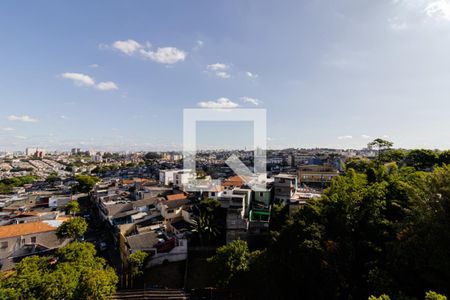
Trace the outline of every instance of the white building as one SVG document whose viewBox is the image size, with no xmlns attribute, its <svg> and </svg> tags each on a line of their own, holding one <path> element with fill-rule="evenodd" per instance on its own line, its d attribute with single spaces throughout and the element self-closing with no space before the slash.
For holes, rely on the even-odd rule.
<svg viewBox="0 0 450 300">
<path fill-rule="evenodd" d="M 173 169 L 171 170 L 161 170 L 159 174 L 159 182 L 164 185 L 176 184 L 175 183 L 175 175 L 179 173 L 184 174 L 190 173 L 192 171 L 188 169 Z M 180 182 L 184 180 L 185 182 L 188 178 L 188 175 L 183 176 L 182 174 L 179 178 L 178 176 L 178 178 Z"/>
<path fill-rule="evenodd" d="M 182 187 L 186 185 L 192 180 L 194 179 L 194 174 L 189 170 L 183 170 L 174 174 L 173 181 L 174 186 L 178 187 Z"/>
<path fill-rule="evenodd" d="M 92 155 L 91 158 L 92 161 L 95 162 L 102 162 L 103 160 L 102 156 L 100 155 Z"/>
</svg>

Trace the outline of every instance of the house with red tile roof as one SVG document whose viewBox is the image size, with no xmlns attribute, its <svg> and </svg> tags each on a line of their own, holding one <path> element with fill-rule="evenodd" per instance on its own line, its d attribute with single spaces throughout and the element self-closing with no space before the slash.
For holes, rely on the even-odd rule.
<svg viewBox="0 0 450 300">
<path fill-rule="evenodd" d="M 66 245 L 69 241 L 68 239 L 62 240 L 58 239 L 56 235 L 56 229 L 69 217 L 59 217 L 54 219 L 35 222 L 24 223 L 0 226 L 0 263 L 2 267 L 1 270 L 5 270 L 13 267 L 15 260 L 31 255 L 35 255 L 60 248 Z"/>
</svg>

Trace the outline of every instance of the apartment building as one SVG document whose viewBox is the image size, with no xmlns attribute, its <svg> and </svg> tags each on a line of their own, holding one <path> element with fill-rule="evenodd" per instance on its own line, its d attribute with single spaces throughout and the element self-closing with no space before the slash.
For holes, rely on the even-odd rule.
<svg viewBox="0 0 450 300">
<path fill-rule="evenodd" d="M 328 165 L 306 165 L 298 167 L 298 176 L 300 185 L 308 185 L 322 187 L 329 185 L 333 178 L 337 177 L 339 174 L 338 170 L 332 166 Z"/>
</svg>

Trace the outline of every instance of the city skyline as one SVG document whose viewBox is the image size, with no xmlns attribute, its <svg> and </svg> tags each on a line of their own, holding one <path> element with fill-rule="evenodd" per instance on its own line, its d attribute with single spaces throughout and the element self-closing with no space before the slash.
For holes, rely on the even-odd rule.
<svg viewBox="0 0 450 300">
<path fill-rule="evenodd" d="M 0 3 L 0 19 L 2 46 L 0 81 L 0 149 L 10 151 L 36 147 L 52 150 L 68 150 L 74 147 L 107 151 L 181 150 L 183 108 L 263 108 L 267 109 L 268 148 L 362 148 L 374 138 L 381 137 L 394 141 L 394 147 L 450 149 L 450 135 L 442 130 L 450 125 L 446 113 L 449 109 L 450 81 L 448 53 L 450 49 L 450 2 L 445 0 L 420 0 L 348 1 L 340 0 L 330 4 L 324 1 L 313 1 L 308 3 L 286 2 L 235 1 L 182 3 L 173 1 L 159 2 L 137 2 L 132 6 L 122 1 L 62 3 L 53 0 L 28 4 L 25 10 L 21 1 Z M 202 147 L 245 146 L 249 135 L 247 125 L 222 124 L 213 130 L 204 129 Z"/>
</svg>

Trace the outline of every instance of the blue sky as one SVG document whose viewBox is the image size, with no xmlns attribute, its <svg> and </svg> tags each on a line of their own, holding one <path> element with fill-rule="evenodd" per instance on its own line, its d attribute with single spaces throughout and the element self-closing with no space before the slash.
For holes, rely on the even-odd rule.
<svg viewBox="0 0 450 300">
<path fill-rule="evenodd" d="M 421 0 L 251 1 L 1 1 L 0 6 L 0 150 L 13 150 L 33 146 L 62 150 L 74 147 L 102 150 L 179 149 L 182 142 L 182 113 L 184 108 L 207 107 L 267 108 L 268 144 L 270 148 L 295 147 L 324 147 L 361 148 L 373 137 L 387 137 L 400 147 L 450 148 L 450 117 L 450 0 Z M 207 137 L 201 139 L 201 146 L 246 145 L 250 135 L 247 124 L 221 125 L 210 130 L 198 129 Z"/>
</svg>

